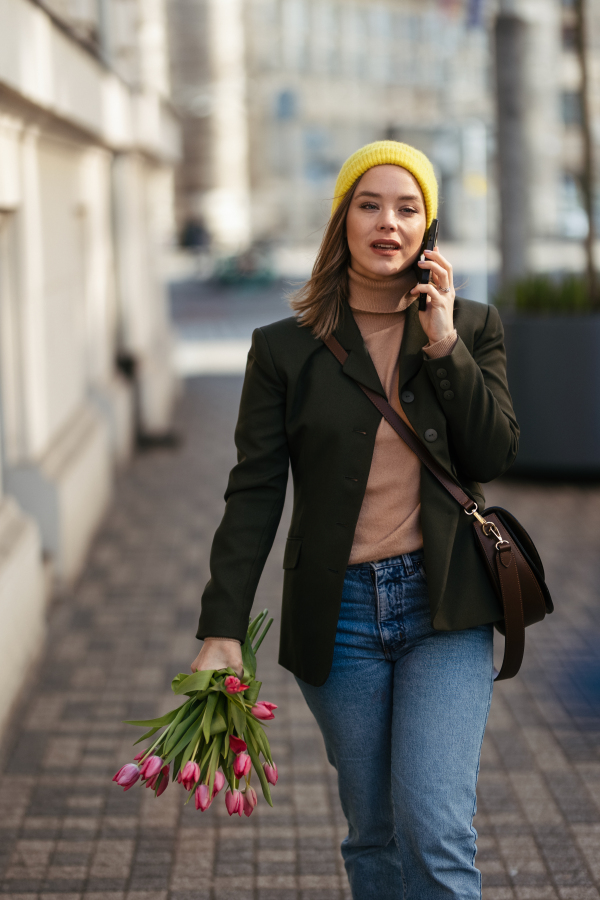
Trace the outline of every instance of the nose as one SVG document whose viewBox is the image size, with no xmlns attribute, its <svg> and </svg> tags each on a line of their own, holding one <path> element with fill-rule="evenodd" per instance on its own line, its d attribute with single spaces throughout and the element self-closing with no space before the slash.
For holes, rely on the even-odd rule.
<svg viewBox="0 0 600 900">
<path fill-rule="evenodd" d="M 377 229 L 383 232 L 395 232 L 397 229 L 397 223 L 395 213 L 392 209 L 382 210 L 377 226 Z"/>
</svg>

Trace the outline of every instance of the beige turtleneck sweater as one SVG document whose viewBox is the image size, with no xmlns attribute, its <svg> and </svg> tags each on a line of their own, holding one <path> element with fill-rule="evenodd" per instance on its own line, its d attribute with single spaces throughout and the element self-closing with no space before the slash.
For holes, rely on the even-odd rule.
<svg viewBox="0 0 600 900">
<path fill-rule="evenodd" d="M 420 522 L 420 461 L 399 437 L 386 420 L 382 418 L 376 436 L 372 461 L 365 493 L 354 536 L 349 564 L 374 561 L 411 552 L 423 546 Z M 410 427 L 399 400 L 399 360 L 406 310 L 415 299 L 408 293 L 417 282 L 411 269 L 391 281 L 381 282 L 368 279 L 349 269 L 349 303 L 390 404 Z M 450 354 L 457 340 L 456 331 L 451 337 L 423 348 L 430 358 L 438 358 Z"/>
</svg>

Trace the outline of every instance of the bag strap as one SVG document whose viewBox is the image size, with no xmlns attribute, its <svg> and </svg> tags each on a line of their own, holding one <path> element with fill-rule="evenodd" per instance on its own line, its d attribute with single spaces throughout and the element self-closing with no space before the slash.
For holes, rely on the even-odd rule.
<svg viewBox="0 0 600 900">
<path fill-rule="evenodd" d="M 497 564 L 505 625 L 505 650 L 503 662 L 500 670 L 494 674 L 495 680 L 503 680 L 514 676 L 519 669 L 524 653 L 525 629 L 523 618 L 521 591 L 516 562 L 511 543 L 501 538 L 504 565 L 500 565 L 500 554 L 497 547 Z M 478 512 L 478 506 L 448 475 L 417 436 L 408 426 L 388 402 L 373 390 L 358 382 L 360 388 L 402 439 L 441 484 L 461 506 L 467 515 L 474 515 L 480 525 L 487 525 L 486 521 Z M 349 354 L 332 334 L 322 341 L 343 367 Z M 490 536 L 484 531 L 486 538 Z"/>
</svg>

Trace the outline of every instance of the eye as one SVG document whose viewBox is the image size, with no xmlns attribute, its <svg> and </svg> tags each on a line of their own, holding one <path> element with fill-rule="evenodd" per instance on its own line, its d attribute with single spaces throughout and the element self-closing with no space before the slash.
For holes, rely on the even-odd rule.
<svg viewBox="0 0 600 900">
<path fill-rule="evenodd" d="M 366 209 L 377 209 L 377 205 L 370 201 L 367 201 L 362 204 L 361 203 L 361 208 Z"/>
<path fill-rule="evenodd" d="M 405 208 L 401 208 L 400 212 L 405 213 L 407 213 L 411 215 L 417 214 L 418 211 L 414 208 L 410 207 L 403 207 Z"/>
</svg>

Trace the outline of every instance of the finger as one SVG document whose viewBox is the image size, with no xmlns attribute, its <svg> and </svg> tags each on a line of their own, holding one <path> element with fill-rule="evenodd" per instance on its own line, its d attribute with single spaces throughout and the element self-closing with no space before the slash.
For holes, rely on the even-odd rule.
<svg viewBox="0 0 600 900">
<path fill-rule="evenodd" d="M 437 246 L 433 251 L 425 250 L 424 253 L 428 259 L 432 259 L 439 264 L 446 270 L 451 280 L 452 274 L 453 271 L 451 263 L 441 255 Z"/>
<path fill-rule="evenodd" d="M 428 269 L 437 277 L 447 283 L 443 286 L 450 286 L 450 277 L 448 271 L 439 264 L 431 259 L 423 261 L 419 261 L 418 266 L 423 269 Z"/>
<path fill-rule="evenodd" d="M 426 293 L 429 300 L 435 301 L 440 304 L 445 306 L 448 300 L 453 300 L 454 296 L 454 292 L 445 293 L 441 294 L 439 293 L 435 284 L 429 283 L 431 284 L 418 284 L 410 291 L 411 295 L 415 296 L 421 293 Z"/>
</svg>

